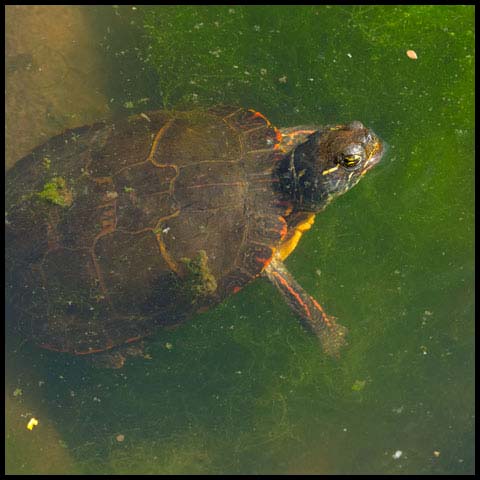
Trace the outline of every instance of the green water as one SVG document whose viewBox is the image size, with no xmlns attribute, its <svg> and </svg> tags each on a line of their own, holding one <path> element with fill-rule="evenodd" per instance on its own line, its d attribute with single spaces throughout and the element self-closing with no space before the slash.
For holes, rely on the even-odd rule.
<svg viewBox="0 0 480 480">
<path fill-rule="evenodd" d="M 7 429 L 7 472 L 35 474 L 38 463 L 48 461 L 51 473 L 126 474 L 168 473 L 245 474 L 466 474 L 474 472 L 474 207 L 474 6 L 335 6 L 265 7 L 97 7 L 91 21 L 102 36 L 102 50 L 110 75 L 106 93 L 115 112 L 136 112 L 154 108 L 234 102 L 260 110 L 277 126 L 362 120 L 388 143 L 389 149 L 381 165 L 321 214 L 286 264 L 302 285 L 349 329 L 349 345 L 338 360 L 326 358 L 267 280 L 258 280 L 214 310 L 171 332 L 160 332 L 146 344 L 147 359 L 134 358 L 120 371 L 93 370 L 80 359 L 41 351 L 25 343 L 15 343 L 8 357 L 7 401 L 12 406 L 6 422 L 19 427 Z M 31 433 L 23 427 L 32 414 L 41 422 Z M 406 57 L 410 48 L 417 52 L 417 61 Z"/>
</svg>

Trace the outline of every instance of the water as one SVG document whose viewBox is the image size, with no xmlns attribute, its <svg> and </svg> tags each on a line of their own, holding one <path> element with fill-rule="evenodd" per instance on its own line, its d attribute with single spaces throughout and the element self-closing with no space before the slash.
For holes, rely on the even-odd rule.
<svg viewBox="0 0 480 480">
<path fill-rule="evenodd" d="M 7 16 L 7 47 L 9 23 L 40 8 L 49 20 L 37 33 L 37 44 L 46 45 L 54 38 L 56 56 L 33 52 L 31 61 L 20 48 L 7 74 L 7 102 L 20 110 L 21 99 L 30 107 L 22 117 L 7 115 L 7 146 L 17 155 L 66 127 L 101 117 L 160 108 L 177 108 L 191 104 L 238 103 L 260 110 L 279 126 L 361 120 L 390 144 L 383 162 L 358 185 L 323 212 L 286 264 L 301 284 L 349 329 L 349 346 L 338 361 L 325 357 L 269 283 L 260 279 L 214 310 L 173 331 L 160 332 L 145 345 L 149 358 L 134 358 L 120 371 L 93 370 L 81 359 L 45 352 L 9 336 L 6 387 L 7 473 L 207 473 L 462 474 L 474 472 L 474 394 L 473 371 L 474 329 L 473 207 L 474 125 L 474 11 L 472 6 L 339 6 L 263 7 L 62 7 L 69 29 L 59 30 L 55 7 L 14 7 L 17 17 Z M 31 124 L 40 125 L 19 147 L 8 134 Z M 40 424 L 30 432 L 24 427 L 32 415 Z M 15 28 L 16 39 L 29 37 L 19 28 Z M 417 52 L 417 61 L 406 57 L 410 48 Z M 43 87 L 32 94 L 35 81 Z"/>
</svg>

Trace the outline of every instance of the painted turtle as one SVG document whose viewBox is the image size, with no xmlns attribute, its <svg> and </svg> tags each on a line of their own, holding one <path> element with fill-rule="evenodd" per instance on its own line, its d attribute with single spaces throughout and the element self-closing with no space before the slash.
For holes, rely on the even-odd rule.
<svg viewBox="0 0 480 480">
<path fill-rule="evenodd" d="M 363 175 L 381 160 L 383 145 L 374 133 L 357 121 L 345 125 L 311 126 L 277 129 L 261 114 L 253 110 L 221 106 L 202 111 L 182 112 L 152 111 L 113 122 L 104 122 L 71 130 L 55 137 L 21 160 L 6 174 L 6 271 L 7 297 L 16 308 L 15 321 L 21 332 L 43 348 L 75 354 L 89 354 L 107 351 L 150 335 L 160 326 L 177 325 L 195 313 L 213 306 L 260 275 L 269 278 L 303 322 L 319 338 L 326 353 L 335 355 L 343 343 L 346 331 L 291 277 L 283 262 L 312 224 L 315 217 L 332 199 L 350 189 Z"/>
</svg>

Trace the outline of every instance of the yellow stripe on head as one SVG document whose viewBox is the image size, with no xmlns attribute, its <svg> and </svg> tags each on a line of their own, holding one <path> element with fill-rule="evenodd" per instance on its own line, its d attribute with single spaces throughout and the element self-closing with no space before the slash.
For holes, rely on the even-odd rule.
<svg viewBox="0 0 480 480">
<path fill-rule="evenodd" d="M 331 168 L 327 170 L 324 170 L 322 173 L 322 175 L 326 175 L 332 173 L 337 170 L 339 166 L 337 164 L 336 166 Z"/>
</svg>

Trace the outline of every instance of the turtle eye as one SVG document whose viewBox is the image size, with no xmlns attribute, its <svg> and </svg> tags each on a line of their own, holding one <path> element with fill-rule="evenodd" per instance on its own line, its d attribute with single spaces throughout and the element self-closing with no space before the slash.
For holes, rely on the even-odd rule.
<svg viewBox="0 0 480 480">
<path fill-rule="evenodd" d="M 355 153 L 350 153 L 352 154 L 341 154 L 339 159 L 339 163 L 344 167 L 348 169 L 350 169 L 354 168 L 361 162 L 362 158 L 363 157 L 359 154 Z"/>
</svg>

